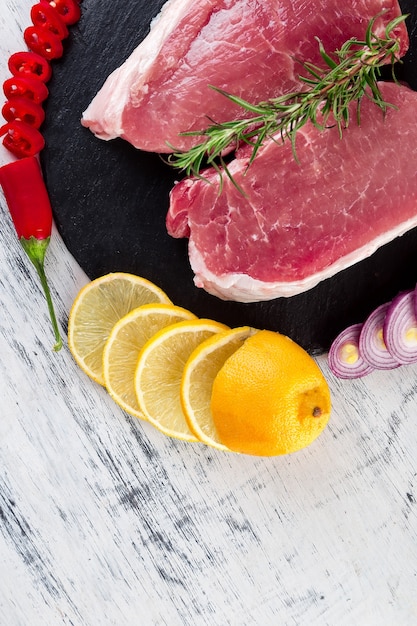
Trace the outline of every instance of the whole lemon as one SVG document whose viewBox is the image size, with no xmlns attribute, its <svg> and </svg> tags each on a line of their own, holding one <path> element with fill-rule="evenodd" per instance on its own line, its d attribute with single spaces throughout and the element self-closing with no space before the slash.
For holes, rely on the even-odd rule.
<svg viewBox="0 0 417 626">
<path fill-rule="evenodd" d="M 326 380 L 314 359 L 299 345 L 286 336 L 267 330 L 262 330 L 247 339 L 243 345 L 229 357 L 215 378 L 212 390 L 211 403 L 212 416 L 221 442 L 231 450 L 247 454 L 265 456 L 282 455 L 297 451 L 311 444 L 324 429 L 329 419 L 331 408 L 330 392 Z"/>
</svg>

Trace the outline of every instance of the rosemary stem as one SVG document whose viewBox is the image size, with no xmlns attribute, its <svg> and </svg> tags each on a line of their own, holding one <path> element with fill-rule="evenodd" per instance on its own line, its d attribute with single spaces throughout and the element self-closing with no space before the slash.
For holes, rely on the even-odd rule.
<svg viewBox="0 0 417 626">
<path fill-rule="evenodd" d="M 321 131 L 329 125 L 337 124 L 340 135 L 349 123 L 349 107 L 352 102 L 359 102 L 366 93 L 384 113 L 389 105 L 384 101 L 378 85 L 381 67 L 389 62 L 393 65 L 398 61 L 401 47 L 399 38 L 391 34 L 406 18 L 404 14 L 388 23 L 385 29 L 385 37 L 378 36 L 372 31 L 378 15 L 369 22 L 365 35 L 365 40 L 349 39 L 330 57 L 319 40 L 319 51 L 324 63 L 324 69 L 305 62 L 301 63 L 307 74 L 299 79 L 309 85 L 307 89 L 283 95 L 254 105 L 240 98 L 213 87 L 217 91 L 245 110 L 256 115 L 221 123 L 214 123 L 203 130 L 183 133 L 183 135 L 201 137 L 202 141 L 187 151 L 174 150 L 169 159 L 169 163 L 187 175 L 199 175 L 205 163 L 215 166 L 221 177 L 224 170 L 231 178 L 223 159 L 224 152 L 245 143 L 252 145 L 251 164 L 266 139 L 279 134 L 283 142 L 287 138 L 291 141 L 295 155 L 295 136 L 299 129 L 310 120 Z"/>
</svg>

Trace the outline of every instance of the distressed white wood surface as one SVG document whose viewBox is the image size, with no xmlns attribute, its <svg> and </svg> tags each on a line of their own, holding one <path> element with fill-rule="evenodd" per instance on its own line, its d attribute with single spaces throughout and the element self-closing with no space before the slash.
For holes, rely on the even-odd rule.
<svg viewBox="0 0 417 626">
<path fill-rule="evenodd" d="M 106 625 L 314 625 L 405 626 L 417 624 L 417 366 L 372 375 L 359 382 L 338 382 L 329 375 L 324 357 L 319 360 L 330 381 L 334 406 L 330 426 L 313 446 L 290 457 L 266 459 L 224 454 L 202 446 L 173 441 L 117 409 L 104 390 L 89 381 L 73 362 L 66 346 L 55 355 L 46 307 L 38 282 L 16 239 L 3 198 L 0 193 L 0 609 L 0 623 L 5 626 Z M 86 279 L 55 232 L 45 264 L 60 322 L 64 332 L 71 302 Z M 0 81 L 7 77 L 6 61 L 11 52 L 22 49 L 22 29 L 28 25 L 31 0 L 2 0 L 0 7 Z M 0 164 L 10 160 L 2 148 Z"/>
</svg>

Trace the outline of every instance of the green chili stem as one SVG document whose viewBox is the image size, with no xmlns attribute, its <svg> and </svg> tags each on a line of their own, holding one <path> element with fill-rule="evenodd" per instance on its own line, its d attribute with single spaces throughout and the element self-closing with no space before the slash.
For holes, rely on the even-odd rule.
<svg viewBox="0 0 417 626">
<path fill-rule="evenodd" d="M 46 299 L 56 342 L 52 349 L 55 351 L 59 351 L 62 347 L 62 341 L 56 317 L 52 299 L 46 276 L 44 269 L 44 261 L 47 248 L 49 244 L 50 238 L 38 239 L 31 237 L 27 239 L 23 237 L 19 240 L 22 246 L 37 271 Z"/>
</svg>

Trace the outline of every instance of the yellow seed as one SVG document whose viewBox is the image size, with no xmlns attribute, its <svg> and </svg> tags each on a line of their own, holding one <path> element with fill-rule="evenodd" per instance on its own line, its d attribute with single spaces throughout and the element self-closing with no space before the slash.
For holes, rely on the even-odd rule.
<svg viewBox="0 0 417 626">
<path fill-rule="evenodd" d="M 357 346 L 351 343 L 346 343 L 341 349 L 341 361 L 342 361 L 348 364 L 355 364 L 358 360 L 359 356 L 359 352 Z"/>
<path fill-rule="evenodd" d="M 383 333 L 383 329 L 382 328 L 378 330 L 377 335 L 377 339 L 382 350 L 387 350 L 387 348 L 384 339 Z"/>
<path fill-rule="evenodd" d="M 408 343 L 417 343 L 417 327 L 412 327 L 408 328 L 405 334 L 405 338 Z"/>
</svg>

